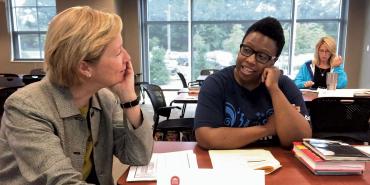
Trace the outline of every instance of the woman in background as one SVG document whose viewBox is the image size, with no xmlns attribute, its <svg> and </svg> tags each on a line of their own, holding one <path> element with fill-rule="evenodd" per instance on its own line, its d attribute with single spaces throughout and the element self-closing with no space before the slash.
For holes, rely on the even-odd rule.
<svg viewBox="0 0 370 185">
<path fill-rule="evenodd" d="M 145 165 L 150 161 L 153 143 L 151 124 L 144 120 L 138 102 L 134 87 L 134 73 L 130 56 L 122 46 L 122 22 L 119 16 L 95 10 L 88 7 L 72 7 L 60 13 L 50 22 L 45 43 L 45 60 L 47 76 L 42 81 L 31 84 L 15 92 L 6 102 L 0 132 L 0 180 L 1 184 L 53 185 L 58 184 L 92 184 L 113 185 L 112 168 L 113 154 L 122 162 L 129 165 Z"/>
<path fill-rule="evenodd" d="M 347 76 L 345 72 L 342 64 L 342 60 L 341 56 L 336 56 L 336 44 L 335 40 L 331 37 L 322 37 L 317 43 L 315 49 L 314 59 L 306 62 L 305 64 L 301 66 L 297 75 L 294 81 L 298 88 L 316 88 L 320 87 L 322 88 L 326 88 L 326 74 L 329 72 L 339 73 L 338 74 L 337 88 L 345 88 L 347 84 Z"/>
</svg>

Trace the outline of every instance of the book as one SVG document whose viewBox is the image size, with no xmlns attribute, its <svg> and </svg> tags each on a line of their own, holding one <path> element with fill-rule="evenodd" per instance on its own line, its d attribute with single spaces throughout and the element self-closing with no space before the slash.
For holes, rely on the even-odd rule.
<svg viewBox="0 0 370 185">
<path fill-rule="evenodd" d="M 344 142 L 332 140 L 320 139 L 308 138 L 304 138 L 303 140 L 303 144 L 312 151 L 323 159 L 326 160 L 341 160 L 362 161 L 369 161 L 370 157 L 364 153 L 352 146 Z"/>
<path fill-rule="evenodd" d="M 363 161 L 327 161 L 321 158 L 313 152 L 306 147 L 302 142 L 293 142 L 293 151 L 296 157 L 313 173 L 317 175 L 355 175 L 362 174 L 365 169 L 365 162 Z"/>
<path fill-rule="evenodd" d="M 209 150 L 209 154 L 211 159 L 212 165 L 214 169 L 224 169 L 241 168 L 245 168 L 253 170 L 264 170 L 265 174 L 269 174 L 275 171 L 281 167 L 280 162 L 274 157 L 270 151 L 262 149 L 236 149 L 234 150 Z"/>
</svg>

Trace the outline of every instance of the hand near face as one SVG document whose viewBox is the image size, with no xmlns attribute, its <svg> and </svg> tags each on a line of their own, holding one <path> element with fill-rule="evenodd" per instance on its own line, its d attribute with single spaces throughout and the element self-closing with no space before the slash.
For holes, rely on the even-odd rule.
<svg viewBox="0 0 370 185">
<path fill-rule="evenodd" d="M 281 70 L 276 67 L 269 67 L 265 68 L 262 74 L 261 79 L 264 84 L 265 82 L 265 86 L 269 89 L 276 87 L 278 87 L 278 82 L 281 72 L 279 71 Z"/>
<path fill-rule="evenodd" d="M 304 87 L 309 88 L 313 86 L 314 84 L 314 82 L 312 81 L 308 81 L 304 83 Z"/>
<path fill-rule="evenodd" d="M 337 67 L 341 65 L 342 63 L 342 57 L 338 55 L 339 56 L 337 56 L 334 58 L 332 64 L 331 62 L 331 67 Z"/>
<path fill-rule="evenodd" d="M 134 85 L 134 72 L 131 61 L 129 60 L 125 62 L 126 68 L 123 74 L 123 80 L 120 82 L 111 87 L 111 90 L 120 97 L 121 101 L 127 102 L 136 99 L 136 95 Z"/>
</svg>

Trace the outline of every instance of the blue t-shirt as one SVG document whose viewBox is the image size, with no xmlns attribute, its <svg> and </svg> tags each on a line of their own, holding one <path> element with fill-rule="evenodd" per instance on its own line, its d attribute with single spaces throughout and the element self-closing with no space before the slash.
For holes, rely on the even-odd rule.
<svg viewBox="0 0 370 185">
<path fill-rule="evenodd" d="M 269 92 L 263 83 L 262 83 L 255 89 L 251 91 L 240 86 L 236 81 L 233 73 L 235 66 L 230 66 L 208 77 L 202 85 L 199 95 L 195 118 L 195 129 L 201 127 L 247 127 L 266 124 L 268 120 L 268 117 L 274 114 L 274 110 Z M 301 93 L 292 80 L 285 75 L 281 75 L 278 83 L 280 88 L 287 98 L 290 103 L 300 107 L 301 114 L 307 118 L 308 118 L 308 113 Z M 278 142 L 278 138 L 274 135 L 269 137 L 259 139 L 265 143 L 274 143 Z"/>
</svg>

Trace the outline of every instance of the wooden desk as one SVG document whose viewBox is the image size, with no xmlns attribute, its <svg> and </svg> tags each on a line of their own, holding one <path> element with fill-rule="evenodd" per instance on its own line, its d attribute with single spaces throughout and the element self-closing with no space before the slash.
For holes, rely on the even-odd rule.
<svg viewBox="0 0 370 185">
<path fill-rule="evenodd" d="M 313 174 L 300 162 L 296 159 L 294 155 L 291 151 L 283 149 L 279 147 L 264 147 L 264 149 L 270 150 L 276 159 L 281 163 L 282 167 L 272 174 L 266 176 L 266 185 L 366 185 L 370 184 L 370 163 L 366 163 L 366 170 L 363 175 L 345 176 L 317 176 Z M 154 152 L 166 152 L 186 150 L 191 149 L 195 152 L 197 156 L 197 160 L 199 168 L 213 168 L 208 154 L 208 151 L 201 148 L 194 142 L 155 142 L 154 148 Z M 128 173 L 128 169 L 118 180 L 117 184 L 122 185 L 155 185 L 157 182 L 135 182 L 127 183 L 126 178 Z"/>
<path fill-rule="evenodd" d="M 191 90 L 191 91 L 187 88 L 183 88 L 178 91 L 178 95 L 175 98 L 171 103 L 172 106 L 172 103 L 182 103 L 183 105 L 181 112 L 180 118 L 183 118 L 185 114 L 186 109 L 186 105 L 190 103 L 193 104 L 197 104 L 198 100 L 199 89 L 198 91 Z M 196 92 L 198 93 L 195 93 Z"/>
</svg>

